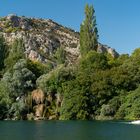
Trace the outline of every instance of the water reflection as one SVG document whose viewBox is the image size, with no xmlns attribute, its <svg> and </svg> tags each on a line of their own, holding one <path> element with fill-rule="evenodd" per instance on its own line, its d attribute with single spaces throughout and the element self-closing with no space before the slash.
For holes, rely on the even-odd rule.
<svg viewBox="0 0 140 140">
<path fill-rule="evenodd" d="M 140 126 L 136 125 L 137 126 L 126 123 L 114 122 L 110 122 L 90 121 L 16 121 L 3 121 L 5 122 L 0 122 L 0 140 L 138 140 L 140 139 L 140 135 L 139 130 L 140 130 Z"/>
</svg>

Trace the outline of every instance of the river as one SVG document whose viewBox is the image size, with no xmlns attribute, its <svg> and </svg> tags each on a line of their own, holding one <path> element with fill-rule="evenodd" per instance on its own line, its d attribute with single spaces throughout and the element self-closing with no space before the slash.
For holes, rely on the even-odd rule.
<svg viewBox="0 0 140 140">
<path fill-rule="evenodd" d="M 126 122 L 105 121 L 0 121 L 0 140 L 140 140 L 140 125 L 133 125 Z"/>
</svg>

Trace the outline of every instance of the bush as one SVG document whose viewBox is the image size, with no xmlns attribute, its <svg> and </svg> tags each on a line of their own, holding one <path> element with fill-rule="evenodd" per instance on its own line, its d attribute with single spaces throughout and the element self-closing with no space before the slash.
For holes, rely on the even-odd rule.
<svg viewBox="0 0 140 140">
<path fill-rule="evenodd" d="M 140 119 L 140 101 L 139 103 L 140 99 L 140 88 L 139 86 L 136 90 L 129 92 L 127 96 L 125 96 L 125 97 L 122 104 L 119 109 L 117 113 L 116 114 L 116 118 L 127 119 Z"/>
</svg>

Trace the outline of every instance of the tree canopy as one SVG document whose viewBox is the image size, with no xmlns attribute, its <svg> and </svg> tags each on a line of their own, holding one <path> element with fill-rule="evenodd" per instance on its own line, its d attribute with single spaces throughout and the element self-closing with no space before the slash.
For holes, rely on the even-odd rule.
<svg viewBox="0 0 140 140">
<path fill-rule="evenodd" d="M 94 11 L 93 5 L 89 6 L 91 5 L 86 4 L 85 9 L 85 18 L 81 25 L 80 30 L 80 49 L 81 55 L 83 55 L 87 53 L 91 50 L 96 50 L 98 45 L 98 32 L 96 24 L 95 9 Z"/>
</svg>

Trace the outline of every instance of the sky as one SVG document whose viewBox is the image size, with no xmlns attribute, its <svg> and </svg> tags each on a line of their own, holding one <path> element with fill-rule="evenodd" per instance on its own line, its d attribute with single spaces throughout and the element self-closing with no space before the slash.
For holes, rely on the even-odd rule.
<svg viewBox="0 0 140 140">
<path fill-rule="evenodd" d="M 77 31 L 79 31 L 81 22 L 83 21 L 84 17 L 84 7 L 86 3 L 93 4 L 97 21 L 97 25 L 99 33 L 99 41 L 103 44 L 105 44 L 113 48 L 118 52 L 122 54 L 123 53 L 132 53 L 134 49 L 140 47 L 140 7 L 140 0 L 0 0 L 0 16 L 5 16 L 9 14 L 16 14 L 20 16 L 34 17 L 39 18 L 51 19 L 63 25 L 71 28 Z"/>
</svg>

